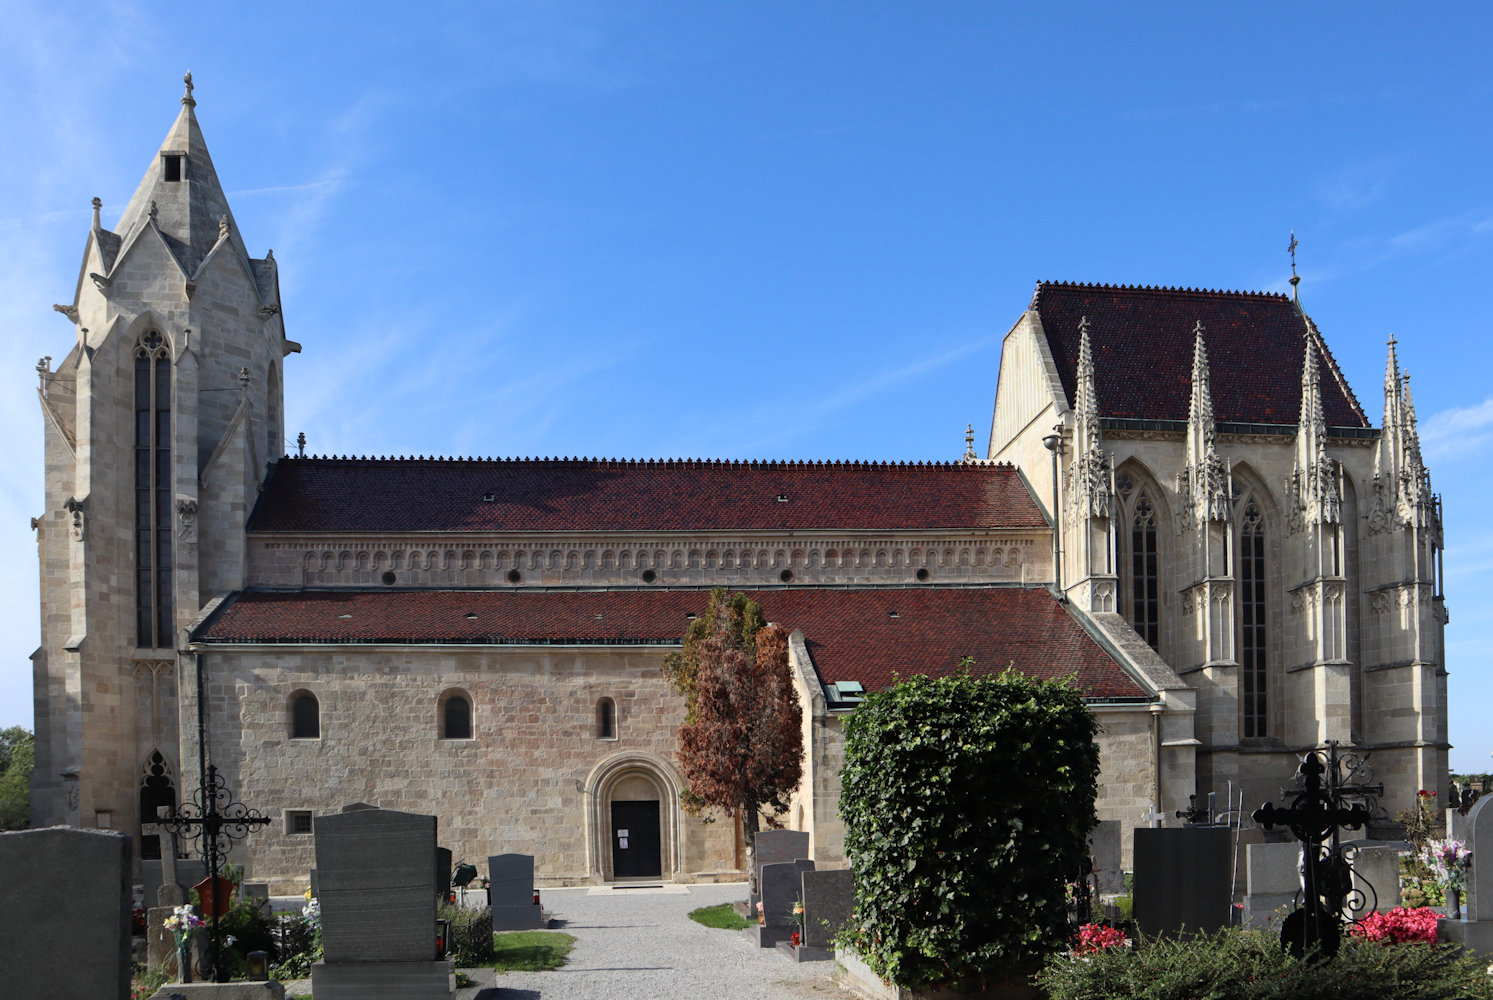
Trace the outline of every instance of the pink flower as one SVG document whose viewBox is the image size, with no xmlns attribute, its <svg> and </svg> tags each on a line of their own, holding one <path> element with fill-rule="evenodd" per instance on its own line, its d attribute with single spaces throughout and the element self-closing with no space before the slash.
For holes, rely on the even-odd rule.
<svg viewBox="0 0 1493 1000">
<path fill-rule="evenodd" d="M 1419 942 L 1433 944 L 1437 943 L 1437 913 L 1428 906 L 1411 909 L 1396 907 L 1386 913 L 1373 912 L 1352 928 L 1352 933 L 1367 940 L 1381 943 L 1386 945 Z"/>
<path fill-rule="evenodd" d="M 1109 948 L 1129 945 L 1128 935 L 1116 928 L 1090 922 L 1080 928 L 1076 952 L 1080 955 L 1090 955 Z"/>
</svg>

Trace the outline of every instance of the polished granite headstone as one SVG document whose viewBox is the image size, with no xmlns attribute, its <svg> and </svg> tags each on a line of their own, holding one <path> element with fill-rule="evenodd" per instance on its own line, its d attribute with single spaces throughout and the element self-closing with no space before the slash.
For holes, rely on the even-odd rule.
<svg viewBox="0 0 1493 1000">
<path fill-rule="evenodd" d="M 1232 907 L 1231 828 L 1223 826 L 1188 826 L 1177 828 L 1137 828 L 1134 832 L 1134 916 L 1137 926 L 1146 935 L 1210 932 L 1230 925 Z"/>
<path fill-rule="evenodd" d="M 774 947 L 778 942 L 788 940 L 792 932 L 798 929 L 797 917 L 792 911 L 802 889 L 801 873 L 815 870 L 814 861 L 800 859 L 794 861 L 773 863 L 762 866 L 760 878 L 763 923 L 758 927 L 759 947 Z"/>
<path fill-rule="evenodd" d="M 534 858 L 529 854 L 502 854 L 488 857 L 489 883 L 489 898 L 493 914 L 494 931 L 535 929 L 542 926 L 542 907 L 534 901 Z"/>
</svg>

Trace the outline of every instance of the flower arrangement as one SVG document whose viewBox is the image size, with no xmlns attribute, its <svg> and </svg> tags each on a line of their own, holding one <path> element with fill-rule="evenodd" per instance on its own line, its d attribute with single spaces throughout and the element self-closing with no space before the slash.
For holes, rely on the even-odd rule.
<svg viewBox="0 0 1493 1000">
<path fill-rule="evenodd" d="M 318 899 L 312 898 L 308 902 L 302 909 L 302 917 L 305 924 L 313 930 L 320 930 L 320 925 L 321 913 Z"/>
<path fill-rule="evenodd" d="M 1082 926 L 1079 931 L 1076 953 L 1081 956 L 1093 954 L 1113 947 L 1129 947 L 1131 942 L 1128 936 L 1120 929 L 1101 924 L 1089 923 Z"/>
<path fill-rule="evenodd" d="M 765 925 L 765 915 L 763 909 L 763 903 L 759 900 L 756 904 L 757 918 L 758 925 Z"/>
<path fill-rule="evenodd" d="M 172 914 L 163 920 L 163 926 L 172 932 L 179 947 L 190 936 L 192 929 L 204 926 L 204 922 L 189 905 L 182 905 L 174 908 Z"/>
<path fill-rule="evenodd" d="M 805 910 L 802 900 L 795 900 L 792 908 L 792 912 L 799 927 L 802 928 L 804 923 L 804 916 Z"/>
<path fill-rule="evenodd" d="M 1387 913 L 1373 912 L 1353 927 L 1351 933 L 1366 940 L 1387 945 L 1416 942 L 1431 944 L 1437 944 L 1437 923 L 1438 915 L 1431 907 L 1419 907 L 1412 909 L 1397 906 Z"/>
<path fill-rule="evenodd" d="M 1430 866 L 1436 880 L 1445 890 L 1460 892 L 1465 885 L 1467 873 L 1470 867 L 1472 853 L 1463 841 L 1454 839 L 1431 840 L 1425 851 L 1425 857 Z"/>
</svg>

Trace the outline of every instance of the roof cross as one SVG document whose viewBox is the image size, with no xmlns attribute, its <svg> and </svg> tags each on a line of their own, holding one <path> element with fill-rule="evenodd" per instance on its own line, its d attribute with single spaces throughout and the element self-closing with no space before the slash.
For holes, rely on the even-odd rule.
<svg viewBox="0 0 1493 1000">
<path fill-rule="evenodd" d="M 1289 281 L 1293 289 L 1293 300 L 1297 295 L 1297 290 L 1300 280 L 1301 280 L 1297 273 L 1296 252 L 1299 242 L 1295 237 L 1293 228 L 1290 237 L 1290 241 L 1288 245 L 1288 251 L 1291 258 L 1292 274 Z"/>
<path fill-rule="evenodd" d="M 195 107 L 196 103 L 193 94 L 194 86 L 191 72 L 189 70 L 184 76 L 185 93 L 180 102 L 189 107 Z"/>
</svg>

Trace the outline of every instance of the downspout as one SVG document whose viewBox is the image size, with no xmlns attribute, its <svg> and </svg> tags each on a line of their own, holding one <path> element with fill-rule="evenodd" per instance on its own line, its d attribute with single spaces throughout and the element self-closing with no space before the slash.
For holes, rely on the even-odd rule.
<svg viewBox="0 0 1493 1000">
<path fill-rule="evenodd" d="M 1149 710 L 1151 714 L 1151 742 L 1153 758 L 1153 784 L 1155 807 L 1158 813 L 1162 811 L 1160 719 L 1164 710 L 1161 704 L 1153 703 Z"/>
</svg>

